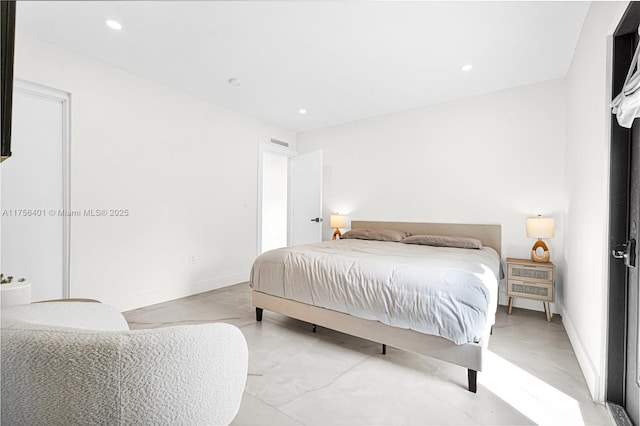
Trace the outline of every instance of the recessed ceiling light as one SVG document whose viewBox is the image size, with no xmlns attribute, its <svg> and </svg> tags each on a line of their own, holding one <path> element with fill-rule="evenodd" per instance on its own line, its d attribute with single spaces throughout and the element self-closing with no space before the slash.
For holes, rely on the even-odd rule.
<svg viewBox="0 0 640 426">
<path fill-rule="evenodd" d="M 302 108 L 298 110 L 299 114 L 303 115 L 307 113 L 307 110 L 303 108 Z"/>
<path fill-rule="evenodd" d="M 112 29 L 116 30 L 120 30 L 122 29 L 122 25 L 118 22 L 113 20 L 107 20 L 106 19 L 105 24 Z"/>
<path fill-rule="evenodd" d="M 236 78 L 230 78 L 227 83 L 235 87 L 239 87 L 242 85 L 242 81 Z"/>
<path fill-rule="evenodd" d="M 470 64 L 465 64 L 467 65 L 464 65 L 460 68 L 462 72 L 463 71 L 468 71 L 472 69 L 474 67 Z"/>
</svg>

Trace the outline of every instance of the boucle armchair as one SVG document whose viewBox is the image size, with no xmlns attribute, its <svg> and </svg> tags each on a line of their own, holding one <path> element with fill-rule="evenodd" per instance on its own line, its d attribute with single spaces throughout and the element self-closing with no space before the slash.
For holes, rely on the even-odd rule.
<svg viewBox="0 0 640 426">
<path fill-rule="evenodd" d="M 246 341 L 237 327 L 221 323 L 177 326 L 157 329 L 130 330 L 123 316 L 113 307 L 101 303 L 51 302 L 2 308 L 1 363 L 1 423 L 9 425 L 81 425 L 97 424 L 120 425 L 208 425 L 229 424 L 237 414 L 246 381 L 248 358 Z"/>
</svg>

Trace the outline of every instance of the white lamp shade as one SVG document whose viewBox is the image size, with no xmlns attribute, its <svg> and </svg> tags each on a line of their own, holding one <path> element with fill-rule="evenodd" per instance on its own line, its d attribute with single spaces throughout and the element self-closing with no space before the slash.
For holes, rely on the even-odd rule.
<svg viewBox="0 0 640 426">
<path fill-rule="evenodd" d="M 333 228 L 344 228 L 345 226 L 345 216 L 343 215 L 338 214 L 334 214 L 330 216 L 330 227 Z"/>
<path fill-rule="evenodd" d="M 554 218 L 544 217 L 539 216 L 532 218 L 527 218 L 526 223 L 526 231 L 527 237 L 534 238 L 553 238 L 555 234 Z"/>
</svg>

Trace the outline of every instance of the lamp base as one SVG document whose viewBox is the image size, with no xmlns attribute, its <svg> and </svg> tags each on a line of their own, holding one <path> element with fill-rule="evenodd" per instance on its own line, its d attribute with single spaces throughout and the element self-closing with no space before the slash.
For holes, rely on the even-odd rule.
<svg viewBox="0 0 640 426">
<path fill-rule="evenodd" d="M 549 250 L 547 246 L 542 239 L 538 239 L 532 248 L 531 253 L 531 260 L 535 262 L 548 263 L 550 259 L 550 255 Z M 537 252 L 538 247 L 543 249 L 543 256 L 538 256 Z"/>
<path fill-rule="evenodd" d="M 342 234 L 341 233 L 339 229 L 340 228 L 336 228 L 336 229 L 333 235 L 332 240 L 336 240 L 337 238 L 335 237 L 341 237 Z"/>
</svg>

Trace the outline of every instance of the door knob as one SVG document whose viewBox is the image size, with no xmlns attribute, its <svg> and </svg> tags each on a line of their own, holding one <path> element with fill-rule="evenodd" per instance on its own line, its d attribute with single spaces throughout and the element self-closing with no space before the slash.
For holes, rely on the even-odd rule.
<svg viewBox="0 0 640 426">
<path fill-rule="evenodd" d="M 636 242 L 633 238 L 625 243 L 620 245 L 613 248 L 611 252 L 612 256 L 617 259 L 624 259 L 624 262 L 627 267 L 636 267 Z"/>
<path fill-rule="evenodd" d="M 612 256 L 617 259 L 622 259 L 626 257 L 625 255 L 625 251 L 620 249 L 612 249 Z"/>
<path fill-rule="evenodd" d="M 316 217 L 317 218 L 311 219 L 311 222 L 316 222 L 318 223 L 323 221 L 323 219 L 322 218 Z"/>
</svg>

